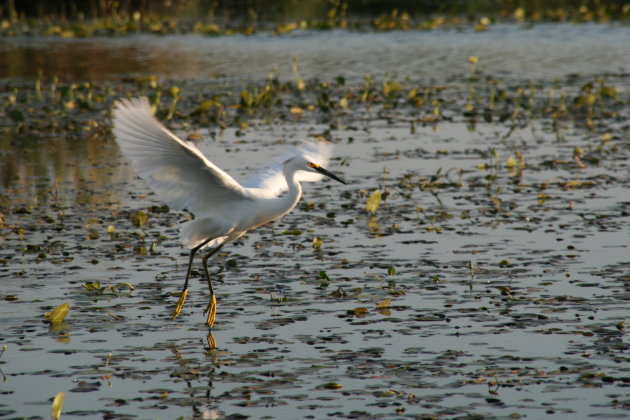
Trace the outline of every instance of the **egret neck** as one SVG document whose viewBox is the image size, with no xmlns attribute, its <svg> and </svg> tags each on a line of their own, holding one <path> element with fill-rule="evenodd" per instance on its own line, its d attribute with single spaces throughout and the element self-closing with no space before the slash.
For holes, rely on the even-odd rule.
<svg viewBox="0 0 630 420">
<path fill-rule="evenodd" d="M 299 169 L 294 166 L 292 161 L 286 163 L 283 169 L 283 174 L 287 183 L 288 187 L 287 193 L 275 198 L 273 203 L 274 213 L 273 219 L 281 217 L 288 213 L 296 206 L 300 199 L 302 194 L 302 187 L 300 182 L 296 178 L 296 174 Z"/>
</svg>

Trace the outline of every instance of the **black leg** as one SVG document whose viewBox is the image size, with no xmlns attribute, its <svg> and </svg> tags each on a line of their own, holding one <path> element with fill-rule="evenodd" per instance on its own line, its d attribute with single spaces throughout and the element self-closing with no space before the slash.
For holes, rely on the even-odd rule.
<svg viewBox="0 0 630 420">
<path fill-rule="evenodd" d="M 171 316 L 172 319 L 175 319 L 179 314 L 185 302 L 188 292 L 188 284 L 191 272 L 193 262 L 196 252 L 204 246 L 214 238 L 209 238 L 203 242 L 199 245 L 191 249 L 187 271 L 185 282 L 179 299 L 176 307 Z"/>
<path fill-rule="evenodd" d="M 198 249 L 199 248 L 193 248 L 190 253 L 189 260 L 185 282 L 182 290 L 186 290 L 188 285 L 189 278 L 191 273 L 192 264 L 194 259 L 194 257 Z"/>
<path fill-rule="evenodd" d="M 208 269 L 207 264 L 208 259 L 220 250 L 223 246 L 223 244 L 220 244 L 220 245 L 213 249 L 209 252 L 202 258 L 202 262 L 205 273 L 209 288 L 210 294 L 211 296 L 214 295 L 212 284 Z"/>
<path fill-rule="evenodd" d="M 186 290 L 187 288 L 191 272 L 194 257 L 199 249 L 200 249 L 213 239 L 214 238 L 209 238 L 209 239 L 203 242 L 199 245 L 191 249 L 188 266 L 187 268 L 187 272 L 184 285 L 183 290 Z"/>
<path fill-rule="evenodd" d="M 215 321 L 216 315 L 216 298 L 213 289 L 210 276 L 208 271 L 207 262 L 210 257 L 216 253 L 222 248 L 223 244 L 220 244 L 206 255 L 202 258 L 203 266 L 207 280 L 209 288 L 210 294 L 210 299 L 208 304 L 204 312 L 207 314 L 207 325 L 211 329 Z M 210 345 L 216 347 L 214 340 L 211 334 L 208 336 L 213 340 L 209 341 Z"/>
</svg>

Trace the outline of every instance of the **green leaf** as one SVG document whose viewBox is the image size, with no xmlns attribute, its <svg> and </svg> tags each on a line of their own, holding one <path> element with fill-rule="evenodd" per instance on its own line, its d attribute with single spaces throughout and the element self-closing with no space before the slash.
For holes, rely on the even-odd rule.
<svg viewBox="0 0 630 420">
<path fill-rule="evenodd" d="M 319 276 L 321 280 L 320 284 L 318 287 L 319 289 L 323 289 L 327 288 L 330 284 L 331 280 L 325 271 L 319 271 Z"/>
<path fill-rule="evenodd" d="M 314 237 L 313 240 L 313 248 L 317 249 L 321 249 L 322 246 L 324 242 L 321 238 L 317 237 Z"/>
<path fill-rule="evenodd" d="M 388 298 L 377 304 L 376 306 L 378 309 L 389 308 L 391 303 L 391 298 Z"/>
<path fill-rule="evenodd" d="M 341 384 L 334 382 L 330 382 L 328 383 L 327 383 L 317 386 L 318 389 L 339 390 L 340 389 L 343 387 Z"/>
<path fill-rule="evenodd" d="M 382 196 L 380 191 L 377 190 L 372 193 L 368 199 L 366 205 L 366 210 L 371 213 L 375 214 L 380 205 Z"/>
<path fill-rule="evenodd" d="M 517 168 L 518 166 L 518 161 L 513 157 L 509 157 L 507 161 L 506 162 L 506 166 L 509 168 Z"/>
<path fill-rule="evenodd" d="M 51 408 L 51 416 L 53 420 L 59 420 L 60 418 L 65 396 L 64 392 L 58 392 L 54 398 Z"/>
<path fill-rule="evenodd" d="M 330 278 L 325 271 L 319 271 L 319 276 L 322 280 L 330 282 L 331 280 Z"/>
<path fill-rule="evenodd" d="M 392 276 L 396 274 L 396 270 L 394 266 L 390 266 L 387 271 L 389 276 Z"/>
<path fill-rule="evenodd" d="M 240 94 L 241 106 L 245 108 L 251 107 L 253 105 L 254 99 L 249 91 L 245 90 L 242 90 Z"/>
<path fill-rule="evenodd" d="M 84 287 L 84 288 L 90 291 L 96 291 L 100 289 L 101 288 L 100 283 L 99 281 L 88 281 L 81 285 Z"/>
<path fill-rule="evenodd" d="M 352 309 L 347 311 L 347 312 L 349 315 L 353 315 L 360 318 L 366 316 L 369 312 L 369 310 L 367 308 L 363 307 L 359 307 Z"/>
<path fill-rule="evenodd" d="M 44 314 L 45 317 L 50 324 L 57 324 L 61 323 L 65 319 L 68 314 L 70 309 L 70 305 L 68 303 L 64 303 L 56 308 L 52 311 Z"/>
<path fill-rule="evenodd" d="M 181 90 L 180 88 L 176 86 L 172 86 L 169 90 L 170 95 L 175 98 L 179 96 L 181 94 Z"/>
<path fill-rule="evenodd" d="M 23 237 L 26 232 L 23 228 L 18 228 L 16 231 L 16 232 L 18 235 L 20 240 L 21 240 L 25 239 Z"/>
<path fill-rule="evenodd" d="M 135 226 L 141 227 L 145 225 L 147 223 L 148 219 L 148 214 L 141 210 L 136 212 L 132 215 L 132 224 Z"/>
<path fill-rule="evenodd" d="M 114 286 L 111 288 L 117 292 L 122 288 L 128 288 L 130 292 L 132 292 L 136 289 L 135 288 L 131 283 L 126 282 L 124 283 L 120 283 Z"/>
<path fill-rule="evenodd" d="M 147 248 L 144 246 L 138 246 L 134 247 L 133 251 L 135 255 L 145 256 L 148 255 Z"/>
</svg>

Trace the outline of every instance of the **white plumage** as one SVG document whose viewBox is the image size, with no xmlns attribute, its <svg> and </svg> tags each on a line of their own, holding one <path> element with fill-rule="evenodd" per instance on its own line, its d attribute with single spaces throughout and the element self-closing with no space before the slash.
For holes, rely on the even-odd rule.
<svg viewBox="0 0 630 420">
<path fill-rule="evenodd" d="M 294 156 L 301 155 L 308 156 L 325 168 L 328 164 L 333 153 L 333 145 L 329 142 L 320 140 L 309 142 L 302 140 L 298 146 L 289 148 L 269 165 L 252 176 L 243 185 L 249 188 L 259 188 L 271 191 L 278 195 L 288 190 L 288 186 L 285 178 L 283 175 L 283 166 L 284 162 Z M 301 171 L 296 174 L 296 179 L 300 182 L 316 182 L 322 179 L 324 175 L 319 173 Z"/>
<path fill-rule="evenodd" d="M 184 223 L 180 230 L 180 239 L 191 251 L 184 290 L 173 317 L 178 315 L 187 293 L 187 285 L 194 256 L 199 249 L 206 247 L 214 248 L 202 259 L 213 301 L 214 296 L 207 268 L 207 259 L 225 244 L 241 236 L 247 231 L 281 217 L 295 207 L 302 194 L 301 182 L 317 181 L 325 175 L 343 183 L 341 179 L 324 169 L 321 165 L 326 164 L 331 156 L 332 146 L 323 142 L 303 143 L 292 156 L 282 162 L 278 162 L 260 172 L 243 186 L 205 157 L 193 143 L 181 140 L 166 128 L 153 116 L 148 100 L 144 98 L 117 101 L 113 111 L 113 132 L 122 152 L 130 161 L 136 171 L 158 195 L 162 200 L 175 210 L 189 210 L 195 214 L 195 220 Z M 215 307 L 209 307 L 208 325 L 213 325 Z"/>
</svg>

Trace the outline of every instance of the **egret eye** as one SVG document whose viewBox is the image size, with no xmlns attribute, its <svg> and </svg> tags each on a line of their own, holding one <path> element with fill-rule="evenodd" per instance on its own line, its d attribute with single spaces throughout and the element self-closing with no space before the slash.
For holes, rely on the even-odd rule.
<svg viewBox="0 0 630 420">
<path fill-rule="evenodd" d="M 311 168 L 317 169 L 320 168 L 320 165 L 317 164 L 311 161 L 310 161 L 306 164 Z"/>
</svg>

